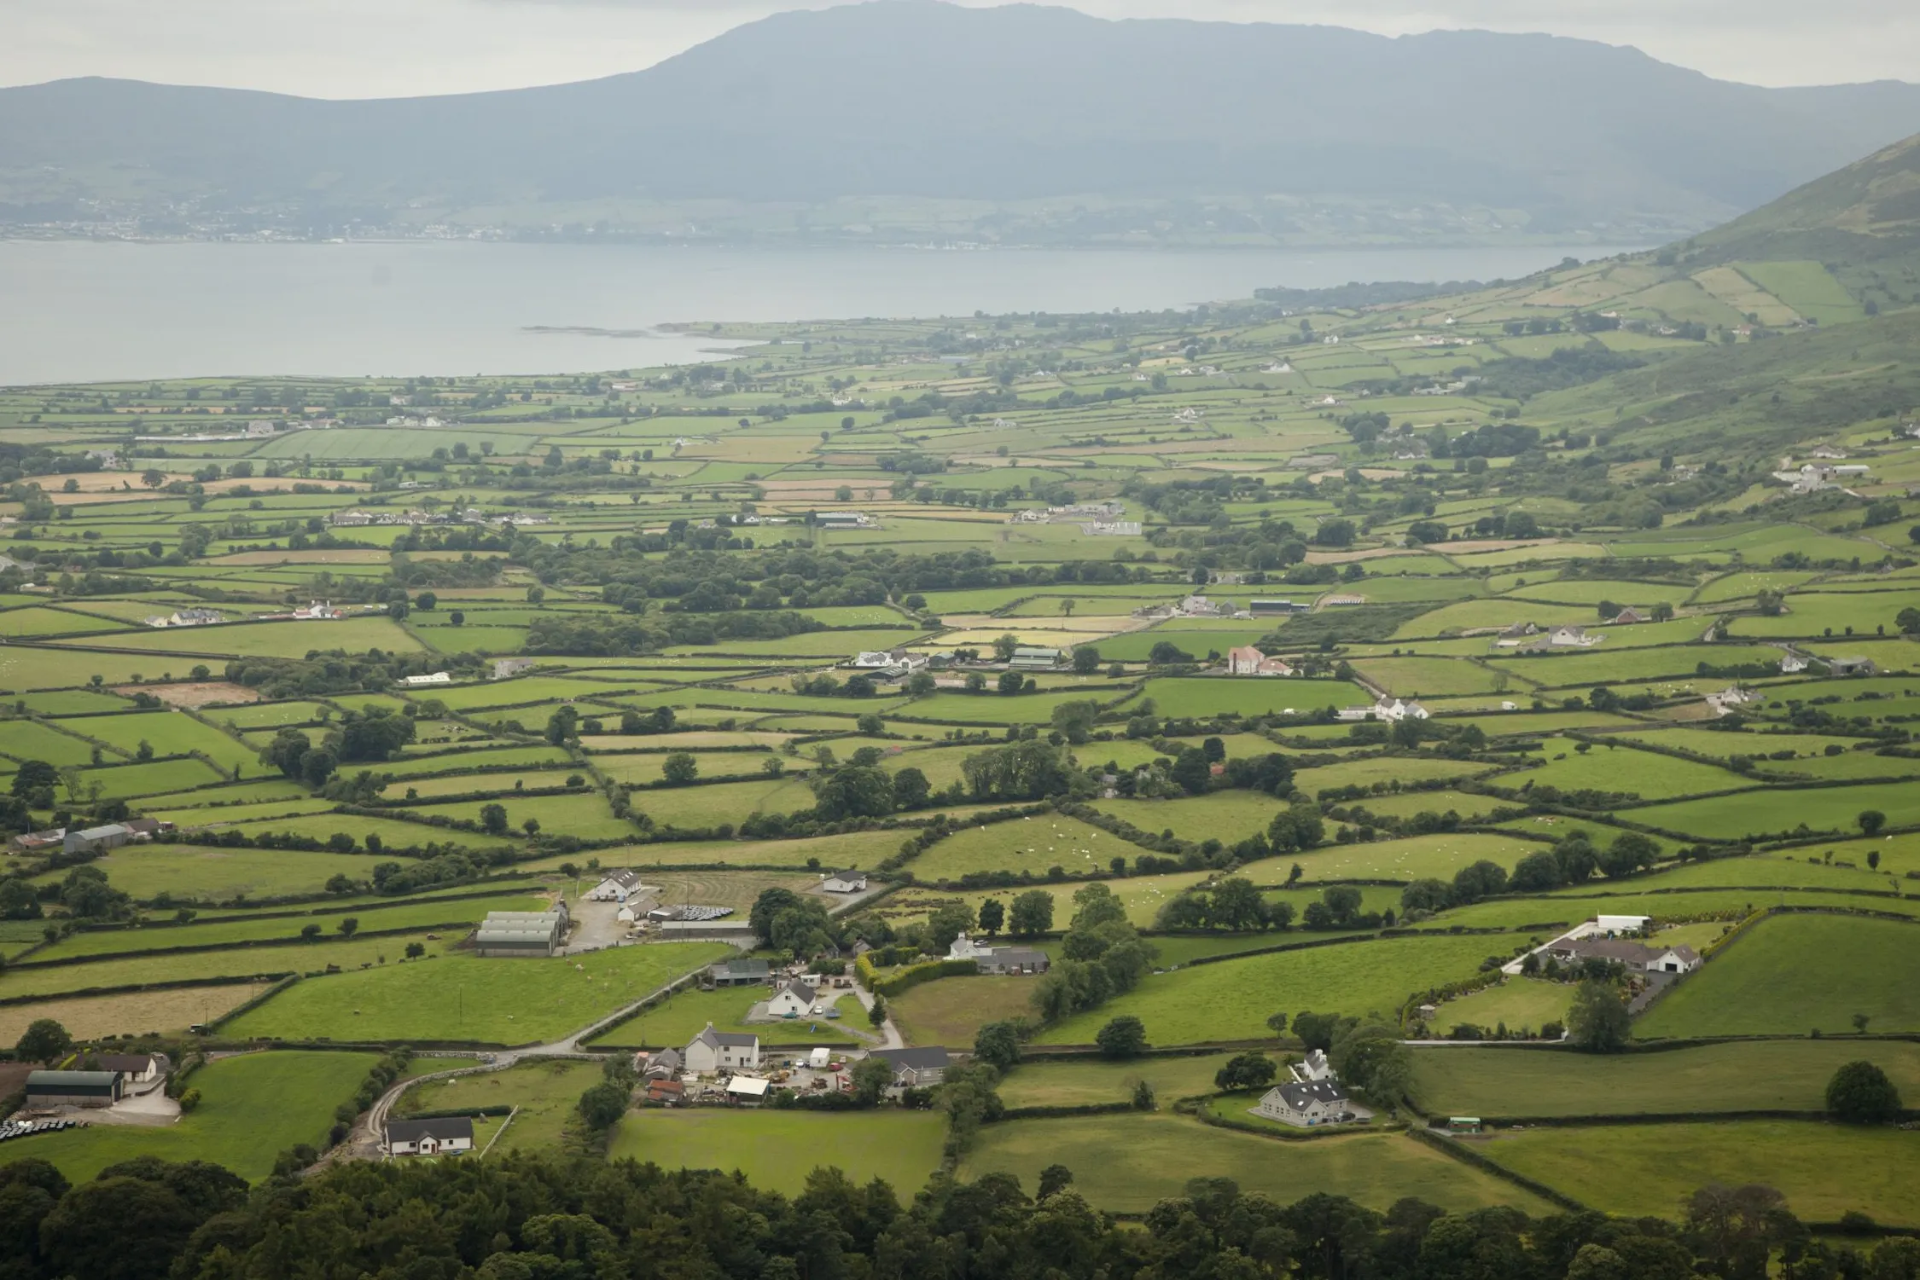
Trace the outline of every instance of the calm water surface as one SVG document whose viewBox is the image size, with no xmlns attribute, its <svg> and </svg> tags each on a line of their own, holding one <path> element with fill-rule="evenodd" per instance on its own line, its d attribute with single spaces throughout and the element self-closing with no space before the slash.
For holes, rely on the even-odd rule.
<svg viewBox="0 0 1920 1280">
<path fill-rule="evenodd" d="M 712 340 L 653 332 L 653 326 L 677 321 L 754 320 L 1166 308 L 1249 295 L 1262 286 L 1323 287 L 1359 280 L 1462 280 L 1520 276 L 1573 254 L 1590 259 L 1619 251 L 1611 248 L 1307 251 L 942 251 L 805 250 L 437 243 L 258 245 L 0 241 L 0 385 L 214 375 L 412 375 L 596 371 L 695 360 L 714 347 Z"/>
</svg>

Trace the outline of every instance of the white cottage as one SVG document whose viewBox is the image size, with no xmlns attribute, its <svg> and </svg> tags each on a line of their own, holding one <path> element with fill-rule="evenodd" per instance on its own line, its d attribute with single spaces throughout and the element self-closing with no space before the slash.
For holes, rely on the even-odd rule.
<svg viewBox="0 0 1920 1280">
<path fill-rule="evenodd" d="M 798 980 L 793 980 L 782 986 L 768 1003 L 768 1013 L 773 1017 L 794 1018 L 805 1016 L 811 1012 L 818 994 L 813 986 Z"/>
<path fill-rule="evenodd" d="M 384 1149 L 388 1156 L 416 1155 L 433 1156 L 469 1151 L 473 1148 L 473 1123 L 471 1117 L 444 1117 L 409 1121 L 388 1121 L 384 1133 Z"/>
</svg>

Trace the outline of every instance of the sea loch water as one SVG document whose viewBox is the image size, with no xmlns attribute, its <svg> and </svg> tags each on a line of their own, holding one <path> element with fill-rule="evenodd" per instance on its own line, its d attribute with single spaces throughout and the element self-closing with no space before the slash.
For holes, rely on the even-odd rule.
<svg viewBox="0 0 1920 1280">
<path fill-rule="evenodd" d="M 0 385 L 218 375 L 456 375 L 607 370 L 699 359 L 716 344 L 699 336 L 656 333 L 653 326 L 672 322 L 945 315 L 1023 311 L 1145 310 L 1250 296 L 1258 286 L 1323 287 L 1357 281 L 1516 278 L 1573 254 L 1587 260 L 1619 251 L 1611 248 L 1399 249 L 1341 251 L 972 251 L 536 245 L 430 242 L 301 245 L 0 240 Z"/>
</svg>

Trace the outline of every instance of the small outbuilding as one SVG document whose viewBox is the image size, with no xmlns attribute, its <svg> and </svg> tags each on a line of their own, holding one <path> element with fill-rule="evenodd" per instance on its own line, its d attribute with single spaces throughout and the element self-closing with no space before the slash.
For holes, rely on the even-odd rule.
<svg viewBox="0 0 1920 1280">
<path fill-rule="evenodd" d="M 856 869 L 829 872 L 823 879 L 820 888 L 826 892 L 847 894 L 864 892 L 868 885 L 868 878 L 865 873 Z"/>
<path fill-rule="evenodd" d="M 735 1076 L 729 1080 L 725 1091 L 729 1100 L 737 1103 L 756 1104 L 764 1101 L 769 1091 L 771 1082 L 764 1078 L 744 1076 Z"/>
</svg>

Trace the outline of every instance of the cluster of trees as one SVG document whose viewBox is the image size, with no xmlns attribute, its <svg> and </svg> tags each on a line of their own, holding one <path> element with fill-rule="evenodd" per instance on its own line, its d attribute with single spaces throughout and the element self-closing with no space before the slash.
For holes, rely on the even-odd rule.
<svg viewBox="0 0 1920 1280">
<path fill-rule="evenodd" d="M 975 801 L 1033 801 L 1070 792 L 1077 776 L 1062 748 L 1036 738 L 980 752 L 963 760 L 962 771 L 968 795 Z"/>
<path fill-rule="evenodd" d="M 666 1171 L 651 1163 L 570 1161 L 516 1153 L 493 1161 L 346 1162 L 306 1178 L 276 1177 L 251 1192 L 243 1180 L 212 1164 L 136 1158 L 75 1185 L 44 1159 L 23 1158 L 0 1169 L 10 1277 L 27 1280 L 83 1275 L 109 1280 L 286 1274 L 291 1256 L 317 1274 L 402 1276 L 418 1280 L 586 1280 L 595 1276 L 673 1274 L 728 1280 L 943 1280 L 974 1275 L 1002 1280 L 1599 1280 L 1763 1277 L 1776 1256 L 1801 1280 L 1842 1276 L 1908 1280 L 1920 1270 L 1920 1241 L 1889 1237 L 1864 1255 L 1845 1244 L 1812 1237 L 1772 1188 L 1708 1186 L 1688 1198 L 1679 1222 L 1572 1211 L 1536 1219 L 1506 1207 L 1452 1213 L 1410 1197 L 1380 1212 L 1323 1192 L 1284 1206 L 1221 1177 L 1196 1179 L 1131 1224 L 1099 1214 L 1075 1189 L 1072 1170 L 1049 1165 L 1030 1197 L 1013 1175 L 992 1173 L 966 1183 L 941 1174 L 907 1203 L 879 1179 L 859 1186 L 836 1169 L 817 1169 L 792 1199 L 710 1171 Z M 985 1111 L 974 1067 L 948 1106 Z"/>
<path fill-rule="evenodd" d="M 415 735 L 415 718 L 372 706 L 362 713 L 348 712 L 324 737 L 319 745 L 312 744 L 304 730 L 282 728 L 260 753 L 261 761 L 287 777 L 317 788 L 325 785 L 343 763 L 382 762 L 393 758 Z"/>
<path fill-rule="evenodd" d="M 1085 885 L 1073 895 L 1075 911 L 1057 958 L 1036 984 L 1032 999 L 1035 1010 L 1044 1021 L 1055 1021 L 1074 1012 L 1097 1007 L 1114 996 L 1130 990 L 1151 972 L 1157 950 L 1140 936 L 1126 917 L 1125 904 L 1102 882 Z"/>
<path fill-rule="evenodd" d="M 1196 888 L 1183 891 L 1167 901 L 1156 914 L 1155 927 L 1164 930 L 1222 929 L 1235 932 L 1289 927 L 1295 911 L 1289 903 L 1268 903 L 1250 881 L 1243 877 L 1234 877 L 1217 882 L 1209 888 Z"/>
<path fill-rule="evenodd" d="M 874 762 L 880 753 L 878 748 L 861 748 L 847 765 L 819 772 L 809 781 L 815 800 L 815 816 L 829 822 L 861 817 L 883 817 L 898 811 L 922 809 L 932 801 L 932 787 L 922 770 L 908 765 L 891 773 Z"/>
<path fill-rule="evenodd" d="M 1587 832 L 1577 829 L 1560 838 L 1552 847 L 1528 855 L 1517 863 L 1504 888 L 1514 892 L 1540 892 L 1588 882 L 1597 871 L 1612 879 L 1626 878 L 1653 865 L 1659 857 L 1659 846 L 1649 837 L 1636 832 L 1622 832 L 1603 848 L 1595 846 Z M 1496 888 L 1479 895 L 1484 897 L 1502 891 Z"/>
<path fill-rule="evenodd" d="M 254 657 L 238 658 L 225 665 L 226 680 L 260 690 L 270 699 L 313 698 L 345 693 L 389 691 L 404 676 L 447 670 L 457 680 L 480 677 L 484 669 L 482 658 L 471 654 L 390 655 L 374 648 L 363 655 L 349 655 L 340 650 L 309 655 L 305 660 Z M 210 674 L 204 666 L 194 668 L 194 679 L 208 679 Z"/>
</svg>

